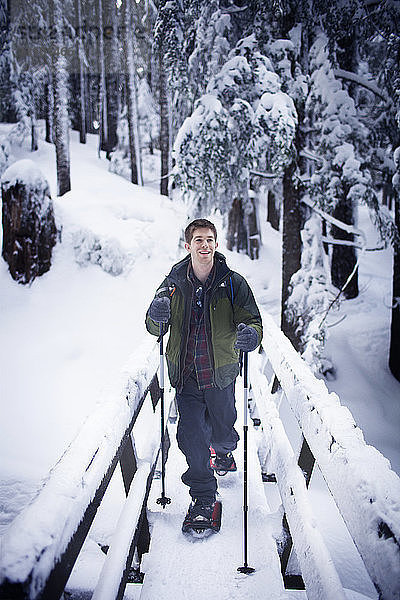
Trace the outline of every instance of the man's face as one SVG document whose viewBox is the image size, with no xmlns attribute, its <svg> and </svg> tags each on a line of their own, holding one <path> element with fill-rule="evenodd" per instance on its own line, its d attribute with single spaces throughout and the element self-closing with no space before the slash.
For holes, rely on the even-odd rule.
<svg viewBox="0 0 400 600">
<path fill-rule="evenodd" d="M 194 230 L 192 239 L 190 244 L 186 243 L 185 247 L 191 255 L 191 259 L 194 264 L 212 266 L 214 258 L 215 251 L 218 245 L 210 228 L 198 228 Z"/>
</svg>

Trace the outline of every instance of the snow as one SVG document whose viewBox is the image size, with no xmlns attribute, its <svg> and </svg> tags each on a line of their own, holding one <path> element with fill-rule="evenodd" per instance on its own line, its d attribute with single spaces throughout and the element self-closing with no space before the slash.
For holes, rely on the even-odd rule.
<svg viewBox="0 0 400 600">
<path fill-rule="evenodd" d="M 115 410 L 127 385 L 138 385 L 126 376 L 136 368 L 147 369 L 146 355 L 154 341 L 144 330 L 144 314 L 155 290 L 172 263 L 184 254 L 177 244 L 187 217 L 184 207 L 108 172 L 108 161 L 96 158 L 96 138 L 90 135 L 87 148 L 78 144 L 76 131 L 72 138 L 72 191 L 58 199 L 56 195 L 54 148 L 41 141 L 39 151 L 31 155 L 26 148 L 11 147 L 16 160 L 31 157 L 49 182 L 62 241 L 54 249 L 52 270 L 25 288 L 10 279 L 5 262 L 0 262 L 0 343 L 2 432 L 0 439 L 0 522 L 3 544 L 19 519 L 23 524 L 28 504 L 38 517 L 33 530 L 31 520 L 25 527 L 26 537 L 12 540 L 15 549 L 31 542 L 34 531 L 51 537 L 51 529 L 42 528 L 39 513 L 47 512 L 46 519 L 58 531 L 58 516 L 70 502 L 78 519 L 87 489 L 74 498 L 63 497 L 63 504 L 53 500 L 61 489 L 70 489 L 78 467 L 93 449 L 104 419 L 96 420 L 103 410 Z M 272 598 L 305 598 L 305 592 L 285 592 L 279 583 L 279 565 L 272 538 L 280 533 L 279 501 L 274 507 L 274 484 L 261 484 L 251 427 L 250 435 L 252 470 L 250 496 L 250 561 L 258 571 L 247 579 L 235 572 L 241 561 L 241 466 L 237 475 L 220 481 L 225 517 L 222 532 L 207 541 L 191 544 L 181 535 L 180 526 L 189 501 L 188 493 L 179 480 L 184 461 L 174 443 L 167 466 L 167 492 L 174 502 L 164 510 L 154 503 L 160 487 L 157 481 L 153 484 L 149 516 L 153 532 L 151 553 L 143 558 L 142 569 L 146 573 L 142 598 L 180 597 L 175 590 L 196 569 L 196 583 L 187 592 L 195 600 L 217 593 L 220 598 L 260 598 L 268 588 Z M 360 264 L 360 297 L 341 303 L 340 310 L 329 317 L 330 333 L 327 346 L 338 376 L 327 385 L 351 411 L 367 442 L 389 459 L 395 471 L 400 472 L 398 433 L 400 420 L 400 385 L 390 374 L 387 363 L 390 320 L 391 250 L 363 254 Z M 321 478 L 316 471 L 310 490 L 313 514 L 349 599 L 374 598 L 378 597 Z M 261 212 L 263 245 L 259 261 L 251 261 L 245 256 L 225 251 L 220 215 L 211 215 L 219 230 L 220 248 L 233 268 L 246 276 L 261 306 L 279 323 L 280 279 L 280 235 L 267 226 Z M 70 589 L 93 589 L 105 559 L 98 545 L 109 545 L 122 509 L 124 495 L 120 474 L 116 472 L 68 585 Z M 366 481 L 373 475 L 377 496 L 385 491 L 389 464 L 372 450 L 367 458 L 360 455 L 357 463 Z M 278 408 L 295 451 L 298 438 L 295 420 L 284 400 Z M 135 429 L 136 450 L 145 457 L 149 431 L 144 414 Z M 116 421 L 109 416 L 110 428 L 106 446 L 110 453 L 127 417 L 123 410 Z M 70 469 L 64 472 L 57 471 L 57 462 L 74 440 L 81 440 L 82 453 L 70 454 Z M 367 222 L 366 209 L 361 209 L 359 227 L 374 237 Z M 337 438 L 352 420 L 344 409 Z M 125 597 L 138 597 L 142 586 L 130 587 Z M 96 423 L 92 433 L 84 440 L 85 423 Z M 157 173 L 145 173 L 145 181 L 157 179 Z M 338 406 L 332 408 L 333 426 L 339 410 Z M 46 495 L 34 497 L 48 485 Z M 46 510 L 35 511 L 43 501 Z"/>
<path fill-rule="evenodd" d="M 1 178 L 1 184 L 4 190 L 14 186 L 18 183 L 24 182 L 29 187 L 35 189 L 44 189 L 45 191 L 48 186 L 43 174 L 35 162 L 29 159 L 25 159 L 15 162 L 5 170 Z"/>
</svg>

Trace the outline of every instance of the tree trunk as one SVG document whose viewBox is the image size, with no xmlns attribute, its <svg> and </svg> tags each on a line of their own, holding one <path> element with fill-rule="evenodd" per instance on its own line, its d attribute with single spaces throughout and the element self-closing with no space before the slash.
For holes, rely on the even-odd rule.
<svg viewBox="0 0 400 600">
<path fill-rule="evenodd" d="M 106 91 L 105 70 L 104 38 L 103 31 L 104 31 L 103 20 L 103 4 L 102 0 L 98 0 L 97 5 L 97 17 L 100 34 L 98 38 L 98 54 L 99 76 L 99 104 L 100 110 L 99 121 L 100 125 L 99 134 L 99 156 L 100 154 L 100 150 L 106 151 L 108 146 L 107 136 L 108 132 L 108 124 L 107 120 L 108 116 Z"/>
<path fill-rule="evenodd" d="M 54 95 L 52 77 L 52 71 L 53 70 L 49 69 L 48 76 L 48 80 L 46 86 L 46 117 L 45 121 L 46 129 L 45 138 L 46 142 L 50 143 L 54 143 L 54 129 L 53 125 L 54 111 Z"/>
<path fill-rule="evenodd" d="M 131 0 L 126 0 L 124 3 L 124 35 L 125 47 L 126 69 L 126 94 L 127 112 L 129 139 L 129 144 L 131 171 L 131 180 L 133 184 L 138 184 L 138 175 L 136 149 L 135 130 L 136 132 L 135 121 L 137 116 L 135 113 L 135 103 L 134 70 L 135 68 L 133 54 L 132 32 L 131 19 Z"/>
<path fill-rule="evenodd" d="M 36 117 L 33 115 L 30 116 L 31 124 L 31 152 L 34 152 L 38 150 L 38 135 Z"/>
<path fill-rule="evenodd" d="M 247 231 L 247 255 L 253 260 L 257 260 L 259 257 L 259 253 L 261 242 L 261 237 L 260 226 L 258 216 L 257 204 L 258 202 L 256 188 L 253 177 L 249 183 L 249 188 L 247 191 L 247 201 L 246 220 L 245 224 Z"/>
<path fill-rule="evenodd" d="M 349 276 L 352 272 L 357 262 L 356 249 L 351 246 L 334 245 L 332 250 L 331 273 L 332 284 L 340 289 L 344 286 Z M 346 197 L 342 197 L 338 202 L 334 211 L 333 216 L 344 223 L 354 225 L 354 215 L 353 202 Z M 358 268 L 351 280 L 344 290 L 343 294 L 345 298 L 350 299 L 354 298 L 358 296 Z M 335 239 L 354 241 L 354 235 L 343 230 L 335 226 L 332 226 L 332 234 Z"/>
<path fill-rule="evenodd" d="M 111 154 L 116 147 L 118 142 L 117 131 L 120 106 L 120 78 L 119 74 L 120 70 L 118 28 L 118 16 L 115 2 L 106 2 L 105 8 L 107 20 L 106 23 L 106 29 L 111 23 L 111 32 L 105 36 L 105 51 L 104 49 L 105 63 L 106 93 L 107 100 L 106 104 L 107 110 L 107 140 L 106 155 L 109 160 L 111 158 Z"/>
<path fill-rule="evenodd" d="M 75 0 L 75 8 L 76 22 L 78 29 L 76 36 L 77 58 L 77 63 L 79 71 L 79 125 L 80 143 L 85 144 L 86 142 L 86 114 L 85 85 L 84 60 L 84 47 L 82 37 L 83 30 L 82 25 L 82 13 L 81 0 Z"/>
<path fill-rule="evenodd" d="M 391 332 L 389 358 L 389 366 L 390 370 L 396 379 L 400 381 L 400 241 L 396 240 L 394 247 L 393 274 L 393 286 Z M 395 213 L 395 220 L 398 232 L 400 232 L 400 197 L 398 193 L 395 193 L 394 197 Z"/>
<path fill-rule="evenodd" d="M 2 213 L 3 237 L 2 256 L 8 264 L 10 273 L 13 279 L 23 284 L 31 283 L 37 277 L 48 271 L 51 265 L 52 249 L 56 242 L 56 229 L 49 186 L 45 178 L 33 162 L 24 160 L 15 163 L 3 174 L 2 183 Z M 27 165 L 29 169 L 29 181 L 24 181 L 24 169 Z M 33 171 L 35 175 L 34 179 L 30 176 Z"/>
<path fill-rule="evenodd" d="M 331 275 L 333 284 L 340 289 L 343 286 L 355 267 L 357 261 L 356 248 L 349 246 L 334 245 L 332 252 Z M 357 51 L 357 32 L 355 27 L 351 27 L 348 31 L 344 31 L 342 37 L 337 40 L 337 56 L 339 65 L 342 69 L 356 73 L 358 68 Z M 344 197 L 337 204 L 334 211 L 334 216 L 345 223 L 354 224 L 355 220 L 354 215 L 356 208 L 351 201 Z M 345 298 L 350 299 L 358 296 L 358 268 L 343 293 Z M 332 226 L 332 234 L 335 239 L 354 241 L 354 236 L 345 232 L 338 228 Z M 355 83 L 349 82 L 348 87 L 349 95 L 354 99 L 357 105 L 356 88 Z"/>
<path fill-rule="evenodd" d="M 227 242 L 227 248 L 231 251 L 235 250 L 239 252 L 243 250 L 247 251 L 247 233 L 244 224 L 244 212 L 241 198 L 235 198 L 233 201 L 232 206 L 229 212 L 228 219 Z"/>
<path fill-rule="evenodd" d="M 269 189 L 268 194 L 267 206 L 268 204 L 267 220 L 276 231 L 279 231 L 280 227 L 280 211 L 278 207 L 276 198 L 274 193 Z"/>
<path fill-rule="evenodd" d="M 50 11 L 52 18 L 52 24 L 55 37 L 53 61 L 54 110 L 55 108 L 54 121 L 56 154 L 58 195 L 61 196 L 71 189 L 70 174 L 69 129 L 67 71 L 67 62 L 64 54 L 62 26 L 63 11 L 61 0 L 52 0 L 50 7 Z"/>
<path fill-rule="evenodd" d="M 296 350 L 299 350 L 299 342 L 296 330 L 297 326 L 296 322 L 290 322 L 287 317 L 286 305 L 290 292 L 289 284 L 292 277 L 301 267 L 301 252 L 302 246 L 301 242 L 302 216 L 300 208 L 300 200 L 298 188 L 294 184 L 293 178 L 296 168 L 296 163 L 294 159 L 285 170 L 283 180 L 283 204 L 282 227 L 282 286 L 281 309 L 281 328 L 284 334 L 289 338 Z"/>
<path fill-rule="evenodd" d="M 169 111 L 168 102 L 167 79 L 163 58 L 163 50 L 161 45 L 159 57 L 159 82 L 160 90 L 159 94 L 160 110 L 160 137 L 161 159 L 161 171 L 160 194 L 168 196 L 169 194 L 168 190 L 169 156 L 170 147 L 169 134 Z"/>
</svg>

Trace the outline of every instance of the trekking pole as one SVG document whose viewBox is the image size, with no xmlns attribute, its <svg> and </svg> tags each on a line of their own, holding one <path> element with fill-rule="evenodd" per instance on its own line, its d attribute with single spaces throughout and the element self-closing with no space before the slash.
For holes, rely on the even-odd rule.
<svg viewBox="0 0 400 600">
<path fill-rule="evenodd" d="M 244 564 L 236 570 L 242 573 L 247 574 L 253 573 L 256 570 L 248 565 L 248 484 L 247 461 L 247 446 L 248 424 L 248 352 L 243 352 L 243 367 L 244 389 L 244 411 L 243 432 L 244 454 L 244 462 L 243 507 L 243 546 Z"/>
<path fill-rule="evenodd" d="M 162 463 L 161 472 L 162 488 L 161 497 L 157 499 L 157 504 L 161 504 L 164 509 L 166 505 L 171 503 L 171 499 L 165 495 L 165 464 L 166 460 L 165 443 L 165 416 L 164 393 L 164 362 L 163 339 L 164 334 L 163 329 L 163 325 L 161 322 L 160 325 L 159 350 L 160 352 L 160 371 L 159 375 L 160 397 L 161 423 L 161 457 Z"/>
</svg>

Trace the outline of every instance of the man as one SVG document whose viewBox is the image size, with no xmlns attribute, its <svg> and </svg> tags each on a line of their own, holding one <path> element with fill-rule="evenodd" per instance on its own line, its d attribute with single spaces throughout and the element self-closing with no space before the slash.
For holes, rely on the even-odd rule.
<svg viewBox="0 0 400 600">
<path fill-rule="evenodd" d="M 185 245 L 188 255 L 174 266 L 157 291 L 146 315 L 146 328 L 155 336 L 170 330 L 166 353 L 170 384 L 175 387 L 179 416 L 177 435 L 178 445 L 186 457 L 188 469 L 182 476 L 182 481 L 189 486 L 192 502 L 183 525 L 184 531 L 195 522 L 202 521 L 204 526 L 211 524 L 216 503 L 217 482 L 213 471 L 233 471 L 237 469 L 231 452 L 236 449 L 239 437 L 233 426 L 237 417 L 234 392 L 235 380 L 239 372 L 239 351 L 252 352 L 262 341 L 262 322 L 254 297 L 245 279 L 237 273 L 229 269 L 223 255 L 217 252 L 217 233 L 214 224 L 205 219 L 197 219 L 188 225 L 185 231 Z M 216 455 L 214 462 L 210 463 L 210 445 L 214 448 Z"/>
</svg>

